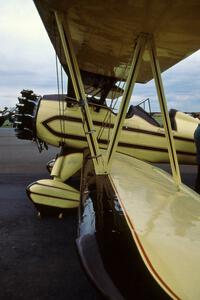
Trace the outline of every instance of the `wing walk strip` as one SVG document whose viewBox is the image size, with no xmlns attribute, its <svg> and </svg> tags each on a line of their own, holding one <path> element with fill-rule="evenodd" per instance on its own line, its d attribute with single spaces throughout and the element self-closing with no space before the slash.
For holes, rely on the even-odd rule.
<svg viewBox="0 0 200 300">
<path fill-rule="evenodd" d="M 134 225 L 131 221 L 128 215 L 118 192 L 115 187 L 115 185 L 113 181 L 111 176 L 109 174 L 110 181 L 114 189 L 119 201 L 124 213 L 125 217 L 127 221 L 132 234 L 134 240 L 144 259 L 146 264 L 153 274 L 154 276 L 157 280 L 164 288 L 169 294 L 173 296 L 173 298 L 177 300 L 181 300 L 175 293 L 160 276 L 153 266 L 146 252 L 135 229 Z"/>
</svg>

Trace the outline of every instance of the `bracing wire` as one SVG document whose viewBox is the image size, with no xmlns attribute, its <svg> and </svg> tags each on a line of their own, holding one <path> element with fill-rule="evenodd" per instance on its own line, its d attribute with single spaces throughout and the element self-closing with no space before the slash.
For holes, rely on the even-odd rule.
<svg viewBox="0 0 200 300">
<path fill-rule="evenodd" d="M 56 71 L 57 85 L 57 89 L 59 106 L 60 124 L 60 129 L 62 134 L 61 143 L 62 144 L 64 144 L 65 140 L 65 132 L 66 132 L 64 116 L 65 110 L 64 94 L 63 77 L 63 68 L 61 62 L 60 65 L 60 77 L 59 74 L 59 66 L 58 57 L 56 52 L 55 50 L 56 64 Z M 61 56 L 61 40 L 59 44 L 60 58 Z M 57 39 L 56 41 L 56 46 L 57 44 Z"/>
<path fill-rule="evenodd" d="M 60 97 L 60 82 L 59 78 L 58 65 L 58 58 L 56 53 L 55 52 L 56 62 L 56 71 L 57 87 L 58 98 L 59 106 L 59 115 L 62 116 L 62 111 Z M 63 123 L 61 117 L 60 119 L 60 128 L 62 134 L 63 131 Z"/>
<path fill-rule="evenodd" d="M 54 17 L 52 14 L 52 21 L 53 27 L 52 25 L 53 31 L 53 35 L 55 38 L 55 53 L 56 69 L 56 75 L 57 87 L 57 91 L 59 103 L 59 115 L 61 115 L 61 111 L 60 94 L 60 87 L 59 80 L 58 63 L 58 57 L 56 51 L 57 49 L 58 51 L 58 47 L 57 38 L 58 38 L 56 32 L 56 25 L 54 21 Z M 62 120 L 60 117 L 60 129 L 62 133 L 63 131 L 62 127 L 63 123 L 62 125 Z"/>
<path fill-rule="evenodd" d="M 60 65 L 60 71 L 61 75 L 60 73 L 61 83 L 61 92 L 62 98 L 61 96 L 62 100 L 61 98 L 61 104 L 62 112 L 61 112 L 64 117 L 65 111 L 65 107 L 64 94 L 63 79 L 63 68 L 61 64 Z M 63 118 L 63 129 L 64 137 L 66 132 L 65 128 L 66 130 L 65 125 L 65 121 Z M 64 140 L 63 141 L 64 143 Z"/>
<path fill-rule="evenodd" d="M 63 90 L 63 78 L 62 67 L 60 63 L 61 68 L 60 73 L 60 78 L 59 75 L 59 66 L 58 57 L 57 53 L 59 53 L 61 58 L 61 41 L 58 37 L 56 27 L 57 27 L 55 21 L 54 14 L 52 14 L 52 33 L 55 39 L 55 51 L 56 71 L 56 81 L 57 85 L 58 105 L 58 111 L 60 118 L 60 129 L 62 138 L 61 138 L 60 142 L 60 146 L 62 146 L 64 144 L 65 140 L 65 121 L 63 117 L 64 115 L 64 110 L 65 112 L 63 97 L 64 99 Z M 59 43 L 58 40 L 59 39 Z"/>
</svg>

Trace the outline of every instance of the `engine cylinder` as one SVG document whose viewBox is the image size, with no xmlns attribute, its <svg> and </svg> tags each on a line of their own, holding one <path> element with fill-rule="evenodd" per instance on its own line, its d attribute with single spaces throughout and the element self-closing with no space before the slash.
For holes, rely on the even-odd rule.
<svg viewBox="0 0 200 300">
<path fill-rule="evenodd" d="M 36 137 L 35 126 L 35 118 L 38 104 L 41 98 L 41 97 L 34 94 L 32 90 L 22 90 L 21 93 L 21 97 L 17 97 L 19 102 L 16 106 L 16 110 L 13 127 L 15 128 L 15 132 L 16 136 L 20 139 L 32 140 Z"/>
</svg>

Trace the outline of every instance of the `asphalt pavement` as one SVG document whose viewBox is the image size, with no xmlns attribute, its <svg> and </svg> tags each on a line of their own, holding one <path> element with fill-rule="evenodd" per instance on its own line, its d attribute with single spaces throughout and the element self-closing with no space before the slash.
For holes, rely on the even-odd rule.
<svg viewBox="0 0 200 300">
<path fill-rule="evenodd" d="M 25 190 L 26 186 L 38 179 L 50 178 L 46 168 L 46 163 L 55 156 L 58 150 L 52 147 L 48 151 L 38 152 L 36 145 L 29 141 L 18 140 L 15 136 L 13 129 L 1 128 L 0 131 L 0 300 L 60 300 L 64 299 L 71 300 L 100 300 L 102 298 L 87 278 L 81 266 L 77 252 L 75 243 L 77 228 L 77 212 L 72 213 L 62 220 L 49 218 L 39 219 L 35 209 L 27 197 Z"/>
</svg>

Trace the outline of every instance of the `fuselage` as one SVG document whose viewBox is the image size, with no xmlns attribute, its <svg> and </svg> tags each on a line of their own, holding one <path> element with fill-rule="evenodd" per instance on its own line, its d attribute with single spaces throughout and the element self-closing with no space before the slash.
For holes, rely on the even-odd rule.
<svg viewBox="0 0 200 300">
<path fill-rule="evenodd" d="M 70 148 L 81 149 L 87 147 L 86 135 L 83 128 L 80 108 L 77 103 L 68 101 L 60 101 L 44 96 L 38 104 L 37 111 L 35 115 L 35 120 L 36 136 L 41 140 L 47 143 L 58 147 L 62 144 Z M 125 119 L 117 151 L 150 162 L 168 162 L 169 158 L 164 130 L 158 123 L 152 121 L 150 116 L 133 113 L 132 117 Z M 179 163 L 188 164 L 196 164 L 196 151 L 193 136 L 194 132 L 199 120 L 181 112 L 176 112 L 173 117 L 173 134 Z M 116 114 L 111 111 L 108 107 L 103 106 L 97 109 L 96 105 L 91 103 L 89 106 L 97 137 L 100 147 L 106 150 L 116 118 Z"/>
</svg>

